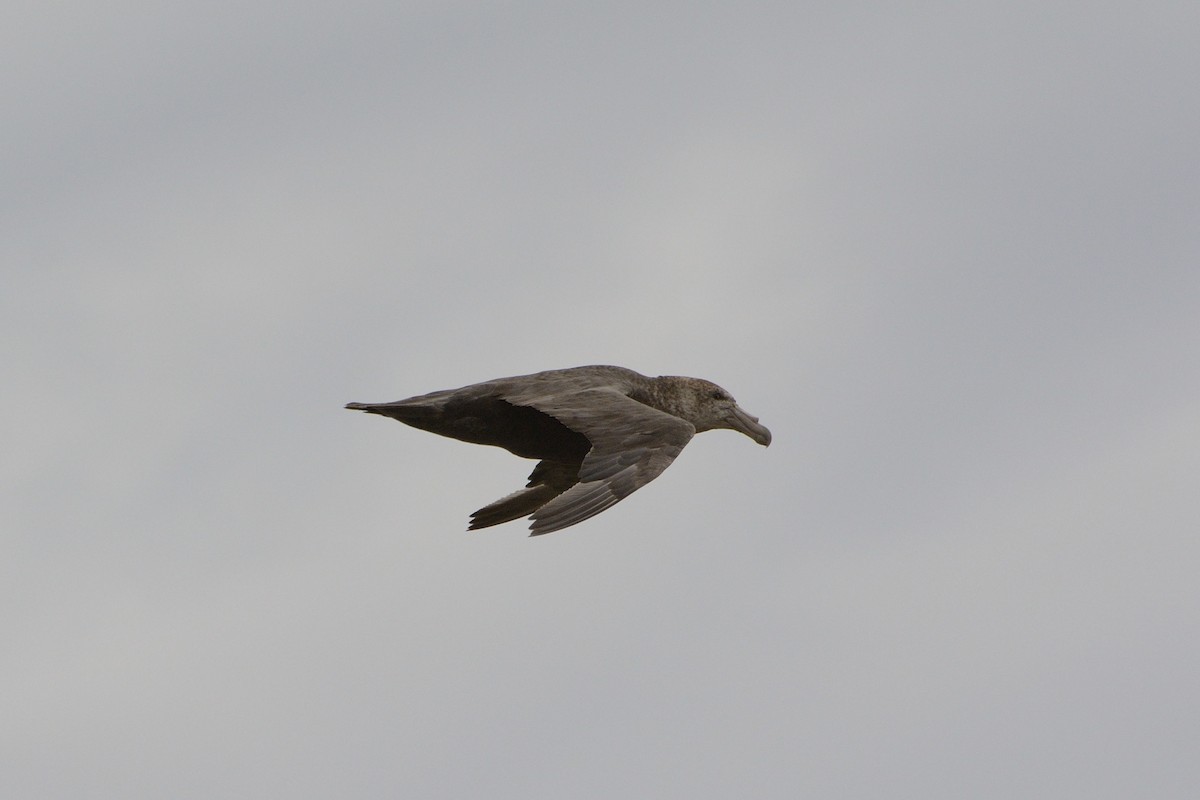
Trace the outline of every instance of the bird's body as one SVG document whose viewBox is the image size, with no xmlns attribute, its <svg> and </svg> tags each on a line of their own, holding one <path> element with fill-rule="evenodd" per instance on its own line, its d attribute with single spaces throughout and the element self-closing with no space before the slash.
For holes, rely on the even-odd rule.
<svg viewBox="0 0 1200 800">
<path fill-rule="evenodd" d="M 468 442 L 499 446 L 517 455 L 540 460 L 524 488 L 473 513 L 470 530 L 531 516 L 533 536 L 571 526 L 608 508 L 662 473 L 696 432 L 717 428 L 738 430 L 763 445 L 770 444 L 771 433 L 737 405 L 728 393 L 708 380 L 673 376 L 650 378 L 628 369 L 612 366 L 584 366 L 500 379 L 383 404 L 350 403 L 345 407 L 388 416 L 417 428 Z"/>
</svg>

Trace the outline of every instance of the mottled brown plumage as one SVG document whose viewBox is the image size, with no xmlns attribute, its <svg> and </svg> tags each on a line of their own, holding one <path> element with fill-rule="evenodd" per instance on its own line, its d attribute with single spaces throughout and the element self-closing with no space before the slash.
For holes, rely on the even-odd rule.
<svg viewBox="0 0 1200 800">
<path fill-rule="evenodd" d="M 411 426 L 467 442 L 500 446 L 521 457 L 539 459 L 526 487 L 473 513 L 469 529 L 479 529 L 531 515 L 532 536 L 567 528 L 606 509 L 658 476 L 677 456 L 695 433 L 720 427 L 740 431 L 764 446 L 771 442 L 770 431 L 739 407 L 723 388 L 702 379 L 673 376 L 653 378 L 616 366 L 586 366 L 494 380 L 383 404 L 349 403 L 346 408 L 392 417 Z"/>
</svg>

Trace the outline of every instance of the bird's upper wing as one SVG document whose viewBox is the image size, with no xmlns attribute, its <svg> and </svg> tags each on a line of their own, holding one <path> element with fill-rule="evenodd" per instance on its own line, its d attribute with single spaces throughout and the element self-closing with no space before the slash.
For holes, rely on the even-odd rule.
<svg viewBox="0 0 1200 800">
<path fill-rule="evenodd" d="M 523 386 L 502 393 L 503 399 L 512 404 L 532 407 L 557 419 L 569 428 L 585 435 L 593 445 L 580 466 L 579 483 L 533 512 L 532 535 L 548 533 L 573 525 L 606 509 L 655 478 L 668 467 L 696 432 L 689 422 L 631 399 L 617 388 L 591 386 L 564 392 L 562 386 Z"/>
</svg>

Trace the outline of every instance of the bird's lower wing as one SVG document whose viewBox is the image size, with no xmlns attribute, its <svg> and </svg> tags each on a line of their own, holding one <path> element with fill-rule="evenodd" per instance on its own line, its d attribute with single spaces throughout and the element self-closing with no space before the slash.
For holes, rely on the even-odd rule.
<svg viewBox="0 0 1200 800">
<path fill-rule="evenodd" d="M 564 490 L 543 485 L 519 490 L 472 513 L 468 530 L 475 530 L 496 525 L 513 520 L 529 516 L 561 494 Z"/>
<path fill-rule="evenodd" d="M 563 529 L 604 511 L 654 479 L 670 465 L 695 433 L 690 423 L 621 396 L 622 401 L 600 406 L 590 405 L 588 415 L 567 412 L 565 423 L 584 430 L 594 446 L 584 459 L 578 474 L 578 483 L 533 512 L 532 536 Z M 563 413 L 558 409 L 543 409 L 550 414 Z"/>
<path fill-rule="evenodd" d="M 543 460 L 536 465 L 530 476 L 526 487 L 486 506 L 473 513 L 468 529 L 474 530 L 529 516 L 544 505 L 573 487 L 578 481 L 580 464 Z"/>
</svg>

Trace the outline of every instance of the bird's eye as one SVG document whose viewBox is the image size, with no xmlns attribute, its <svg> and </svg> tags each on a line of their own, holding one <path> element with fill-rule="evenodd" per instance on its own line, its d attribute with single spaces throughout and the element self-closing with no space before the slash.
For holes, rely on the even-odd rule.
<svg viewBox="0 0 1200 800">
<path fill-rule="evenodd" d="M 724 392 L 720 390 L 713 390 L 711 394 L 711 398 L 718 400 L 725 399 L 726 396 Z"/>
</svg>

